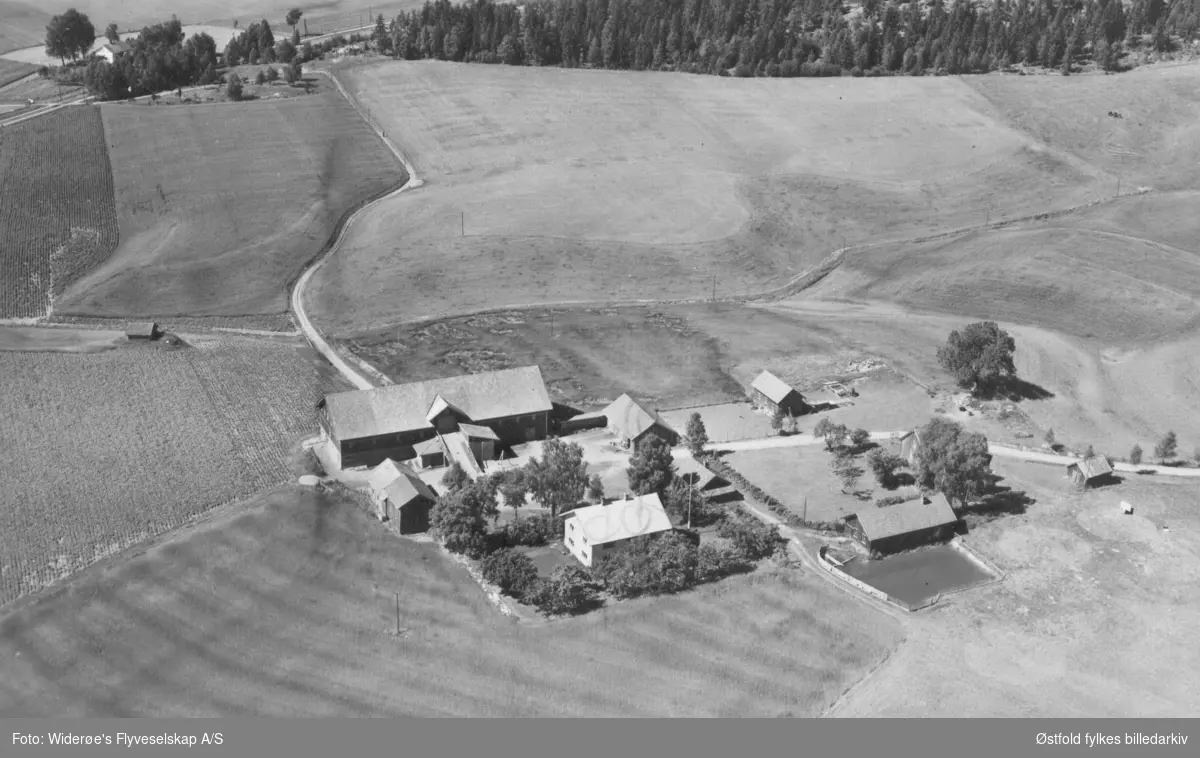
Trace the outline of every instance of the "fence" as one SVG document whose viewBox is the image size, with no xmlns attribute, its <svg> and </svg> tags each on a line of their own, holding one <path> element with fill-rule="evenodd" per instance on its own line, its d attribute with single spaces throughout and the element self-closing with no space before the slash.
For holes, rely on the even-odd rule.
<svg viewBox="0 0 1200 758">
<path fill-rule="evenodd" d="M 938 594 L 918 604 L 912 604 L 894 597 L 855 578 L 833 565 L 827 555 L 828 546 L 822 546 L 819 551 L 819 565 L 837 578 L 866 593 L 876 598 L 892 604 L 906 611 L 913 612 L 933 605 L 940 601 L 943 593 Z"/>
</svg>

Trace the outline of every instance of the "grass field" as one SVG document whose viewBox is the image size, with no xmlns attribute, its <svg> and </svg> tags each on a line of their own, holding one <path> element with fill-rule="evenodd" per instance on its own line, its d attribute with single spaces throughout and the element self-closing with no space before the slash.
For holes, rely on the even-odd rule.
<svg viewBox="0 0 1200 758">
<path fill-rule="evenodd" d="M 326 243 L 341 216 L 356 204 L 403 182 L 403 168 L 340 95 L 329 92 L 305 97 L 238 104 L 161 107 L 106 105 L 102 109 L 114 174 L 122 243 L 110 260 L 67 291 L 56 309 L 66 314 L 100 316 L 223 316 L 280 313 L 286 310 L 287 286 Z"/>
<path fill-rule="evenodd" d="M 908 642 L 836 712 L 839 716 L 908 717 L 986 717 L 1067 716 L 1112 717 L 1188 716 L 1200 708 L 1200 683 L 1182 673 L 1200 667 L 1200 651 L 1194 643 L 1194 629 L 1200 617 L 1200 602 L 1194 589 L 1200 574 L 1200 515 L 1195 508 L 1194 485 L 1128 479 L 1120 485 L 1086 493 L 1070 492 L 1059 470 L 1042 465 L 998 461 L 995 466 L 1007 485 L 1028 491 L 1038 501 L 1024 514 L 1003 518 L 972 530 L 965 540 L 1008 574 L 1003 582 L 959 595 L 911 631 Z M 1134 515 L 1122 515 L 1118 504 L 1123 499 L 1135 504 Z"/>
<path fill-rule="evenodd" d="M 322 320 L 338 329 L 362 329 L 419 316 L 516 303 L 638 297 L 702 297 L 716 276 L 725 295 L 785 282 L 842 244 L 905 238 L 985 221 L 1066 207 L 1097 199 L 1117 183 L 1115 175 L 1007 125 L 997 107 L 958 78 L 738 80 L 691 76 L 458 65 L 424 61 L 353 66 L 343 73 L 349 87 L 407 153 L 426 186 L 365 218 L 348 238 L 345 253 L 317 278 L 313 301 Z M 348 292 L 362 295 L 349 306 Z"/>
<path fill-rule="evenodd" d="M 0 621 L 0 715 L 209 716 L 239 714 L 290 716 L 741 716 L 814 715 L 899 641 L 899 630 L 892 619 L 876 617 L 822 580 L 791 569 L 764 569 L 673 597 L 629 601 L 577 619 L 529 627 L 498 615 L 462 566 L 446 561 L 434 546 L 397 540 L 353 504 L 326 500 L 315 492 L 288 488 L 182 531 L 127 559 L 98 566 L 43 597 L 22 603 Z M 399 592 L 404 637 L 394 637 L 394 596 Z"/>
<path fill-rule="evenodd" d="M 869 498 L 862 499 L 843 492 L 841 483 L 832 472 L 829 465 L 834 456 L 820 445 L 729 452 L 722 459 L 750 481 L 781 502 L 797 515 L 805 516 L 805 501 L 807 500 L 807 520 L 817 522 L 832 522 L 863 508 L 873 507 L 874 499 L 895 495 L 910 494 L 915 491 L 909 486 L 887 491 L 879 486 L 870 471 L 863 456 L 856 456 L 857 465 L 865 471 L 854 489 L 869 493 Z M 887 448 L 892 452 L 899 453 L 899 445 L 892 445 Z"/>
<path fill-rule="evenodd" d="M 100 112 L 95 106 L 71 107 L 0 130 L 0 175 L 5 183 L 0 202 L 0 318 L 25 318 L 45 315 L 53 302 L 72 281 L 110 256 L 118 243 L 117 213 L 113 203 L 113 180 Z"/>
<path fill-rule="evenodd" d="M 195 347 L 174 350 L 158 345 L 128 346 L 95 354 L 0 351 L 0 375 L 5 376 L 5 392 L 0 395 L 5 432 L 0 442 L 0 537 L 3 559 L 0 569 L 0 602 L 7 602 L 145 538 L 170 529 L 212 507 L 288 479 L 287 452 L 300 436 L 315 431 L 312 403 L 332 387 L 297 347 L 273 342 L 210 338 L 196 341 Z"/>
<path fill-rule="evenodd" d="M 34 66 L 18 62 L 0 59 L 0 88 L 36 72 L 37 68 Z"/>
</svg>

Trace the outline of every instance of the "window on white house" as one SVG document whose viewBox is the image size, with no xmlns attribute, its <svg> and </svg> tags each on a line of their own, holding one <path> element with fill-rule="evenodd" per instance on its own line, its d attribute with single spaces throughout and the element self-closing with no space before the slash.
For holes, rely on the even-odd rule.
<svg viewBox="0 0 1200 758">
<path fill-rule="evenodd" d="M 568 543 L 572 546 L 576 545 L 575 544 L 573 538 L 568 537 Z"/>
</svg>

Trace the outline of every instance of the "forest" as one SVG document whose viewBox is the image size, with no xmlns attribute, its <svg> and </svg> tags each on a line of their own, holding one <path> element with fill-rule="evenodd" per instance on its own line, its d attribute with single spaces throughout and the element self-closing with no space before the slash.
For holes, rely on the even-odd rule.
<svg viewBox="0 0 1200 758">
<path fill-rule="evenodd" d="M 1088 61 L 1112 72 L 1129 66 L 1125 53 L 1139 48 L 1165 54 L 1200 31 L 1200 0 L 1136 0 L 1126 7 L 1120 0 L 990 0 L 982 3 L 933 1 L 928 3 L 868 0 L 850 9 L 838 0 L 537 0 L 520 6 L 486 0 L 455 4 L 439 0 L 398 16 L 388 25 L 379 16 L 373 38 L 380 50 L 402 60 L 432 59 L 522 65 L 680 71 L 743 77 L 837 76 L 846 73 L 858 76 L 984 73 L 1021 64 L 1061 70 L 1065 75 Z"/>
</svg>

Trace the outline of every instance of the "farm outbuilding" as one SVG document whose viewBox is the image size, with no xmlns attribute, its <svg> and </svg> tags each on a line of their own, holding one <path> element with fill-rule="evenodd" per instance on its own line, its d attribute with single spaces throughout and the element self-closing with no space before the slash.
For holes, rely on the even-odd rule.
<svg viewBox="0 0 1200 758">
<path fill-rule="evenodd" d="M 679 444 L 680 436 L 668 422 L 655 411 L 647 408 L 627 394 L 624 394 L 604 409 L 603 414 L 606 420 L 606 427 L 624 446 L 635 450 L 651 437 L 657 437 L 671 446 Z"/>
<path fill-rule="evenodd" d="M 378 518 L 382 521 L 398 521 L 400 534 L 408 534 L 428 531 L 430 512 L 436 500 L 436 493 L 412 471 L 388 458 L 369 474 L 368 483 Z"/>
<path fill-rule="evenodd" d="M 377 465 L 385 459 L 410 460 L 418 456 L 416 445 L 459 431 L 463 424 L 476 429 L 486 427 L 492 434 L 493 449 L 547 437 L 552 406 L 540 370 L 537 365 L 377 388 L 334 393 L 326 396 L 317 406 L 321 435 L 331 443 L 342 468 Z M 422 457 L 436 458 L 436 450 L 423 448 Z M 483 432 L 475 431 L 482 452 Z"/>
<path fill-rule="evenodd" d="M 127 338 L 133 340 L 152 340 L 158 337 L 160 333 L 157 323 L 153 322 L 137 322 L 128 325 L 125 331 Z"/>
<path fill-rule="evenodd" d="M 592 567 L 600 558 L 636 537 L 668 531 L 674 528 L 657 495 L 648 494 L 635 497 L 629 496 L 611 503 L 582 507 L 562 515 L 565 522 L 564 543 L 570 552 L 586 567 Z"/>
<path fill-rule="evenodd" d="M 910 466 L 916 466 L 918 453 L 919 454 L 921 442 L 918 430 L 912 430 L 903 435 L 900 439 L 901 447 L 901 457 L 908 462 Z"/>
<path fill-rule="evenodd" d="M 752 383 L 752 396 L 757 404 L 765 407 L 773 412 L 779 412 L 785 415 L 798 416 L 811 412 L 812 408 L 800 392 L 770 372 L 764 369 Z"/>
<path fill-rule="evenodd" d="M 132 50 L 132 46 L 125 42 L 121 41 L 109 41 L 102 44 L 94 51 L 94 55 L 104 60 L 111 64 L 119 57 Z"/>
<path fill-rule="evenodd" d="M 434 438 L 414 445 L 415 460 L 421 468 L 438 468 L 446 465 L 446 457 L 447 453 L 445 443 L 439 438 Z"/>
<path fill-rule="evenodd" d="M 607 419 L 603 411 L 584 413 L 573 416 L 561 422 L 558 429 L 564 434 L 568 434 L 586 429 L 606 427 Z"/>
<path fill-rule="evenodd" d="M 844 517 L 847 530 L 850 536 L 869 550 L 885 554 L 898 552 L 950 537 L 953 533 L 958 520 L 945 496 L 939 492 L 913 501 L 887 506 L 875 506 Z"/>
<path fill-rule="evenodd" d="M 1113 471 L 1107 459 L 1102 456 L 1095 456 L 1067 465 L 1067 477 L 1076 485 L 1087 487 L 1102 485 L 1111 479 Z"/>
</svg>

